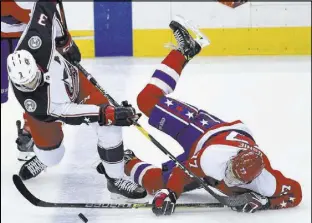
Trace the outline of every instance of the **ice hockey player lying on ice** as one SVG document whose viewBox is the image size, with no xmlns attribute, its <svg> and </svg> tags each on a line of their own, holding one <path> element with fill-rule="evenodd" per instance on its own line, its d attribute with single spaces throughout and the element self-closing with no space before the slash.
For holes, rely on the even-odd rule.
<svg viewBox="0 0 312 223">
<path fill-rule="evenodd" d="M 7 57 L 8 72 L 16 98 L 26 112 L 27 124 L 35 144 L 34 151 L 36 156 L 24 164 L 20 171 L 21 178 L 25 180 L 35 177 L 45 168 L 56 165 L 60 162 L 65 152 L 63 141 L 62 123 L 77 125 L 84 123 L 91 126 L 96 130 L 98 138 L 97 148 L 104 167 L 107 180 L 107 187 L 110 192 L 120 194 L 129 198 L 141 198 L 146 196 L 146 191 L 140 186 L 130 181 L 123 179 L 124 173 L 124 163 L 123 159 L 124 153 L 121 126 L 130 126 L 139 117 L 132 106 L 125 103 L 118 107 L 111 106 L 108 101 L 87 79 L 83 74 L 57 51 L 56 36 L 62 41 L 66 39 L 64 35 L 68 32 L 62 26 L 57 14 L 56 3 L 43 1 L 35 3 L 34 9 L 28 25 L 22 35 L 15 52 Z M 71 39 L 67 39 L 68 48 L 71 44 Z"/>
<path fill-rule="evenodd" d="M 200 40 L 196 41 L 188 34 L 183 21 L 171 21 L 170 26 L 178 43 L 177 50 L 171 51 L 154 73 L 150 81 L 140 93 L 137 98 L 138 107 L 149 119 L 149 124 L 172 137 L 183 147 L 184 151 L 178 158 L 188 168 L 198 176 L 203 178 L 210 185 L 218 189 L 225 194 L 230 195 L 245 193 L 251 193 L 254 199 L 246 204 L 232 209 L 241 212 L 254 212 L 259 210 L 287 208 L 297 206 L 301 201 L 302 197 L 300 184 L 294 180 L 287 178 L 279 171 L 273 169 L 267 156 L 260 150 L 248 128 L 239 120 L 232 122 L 225 122 L 203 110 L 199 109 L 194 106 L 166 96 L 172 92 L 175 88 L 184 66 L 201 50 Z M 126 165 L 125 171 L 133 180 L 146 188 L 149 193 L 156 192 L 153 202 L 153 212 L 157 215 L 169 215 L 174 212 L 175 204 L 182 192 L 190 186 L 191 180 L 180 168 L 174 166 L 173 162 L 164 163 L 162 169 L 158 168 L 141 160 L 131 151 L 127 150 L 125 154 Z"/>
</svg>

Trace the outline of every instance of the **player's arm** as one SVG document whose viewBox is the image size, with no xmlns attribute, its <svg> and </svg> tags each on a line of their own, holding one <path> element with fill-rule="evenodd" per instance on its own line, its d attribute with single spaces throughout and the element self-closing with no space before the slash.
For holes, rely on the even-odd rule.
<svg viewBox="0 0 312 223">
<path fill-rule="evenodd" d="M 184 186 L 191 182 L 192 180 L 183 170 L 178 167 L 174 167 L 173 171 L 169 178 L 167 183 L 166 188 L 159 190 L 155 195 L 153 201 L 153 206 L 152 211 L 157 215 L 171 215 L 174 211 L 176 202 L 180 195 L 182 194 Z M 185 167 L 199 177 L 205 177 L 206 175 L 200 165 L 200 162 L 203 150 L 195 155 L 190 159 L 184 163 Z"/>
<path fill-rule="evenodd" d="M 89 124 L 90 123 L 98 122 L 100 126 L 105 125 L 128 126 L 133 125 L 133 121 L 137 116 L 135 110 L 130 106 L 124 107 L 126 106 L 121 106 L 115 107 L 108 104 L 104 104 L 99 106 L 95 105 L 84 104 L 68 103 L 55 103 L 51 102 L 49 110 L 49 115 L 56 117 L 66 123 L 72 125 L 79 125 L 83 123 Z"/>
<path fill-rule="evenodd" d="M 62 21 L 60 15 L 59 11 L 56 11 L 56 25 L 55 23 L 56 33 L 55 42 L 57 51 L 66 59 L 70 62 L 72 63 L 81 61 L 81 54 L 79 49 L 75 42 L 73 40 L 69 32 L 64 26 L 61 21 Z"/>
<path fill-rule="evenodd" d="M 292 179 L 288 178 L 287 178 L 279 171 L 272 168 L 267 158 L 268 157 L 265 157 L 266 169 L 269 173 L 273 175 L 276 181 L 274 194 L 273 195 L 268 197 L 270 204 L 269 209 L 278 209 L 294 207 L 300 204 L 300 203 L 302 199 L 302 193 L 300 184 L 296 181 Z"/>
</svg>

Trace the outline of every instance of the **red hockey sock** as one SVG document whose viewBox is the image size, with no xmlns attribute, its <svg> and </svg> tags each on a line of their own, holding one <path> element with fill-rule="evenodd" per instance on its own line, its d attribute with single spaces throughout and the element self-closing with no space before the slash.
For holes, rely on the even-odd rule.
<svg viewBox="0 0 312 223">
<path fill-rule="evenodd" d="M 183 67 L 186 61 L 186 60 L 182 53 L 176 50 L 172 50 L 169 54 L 162 62 L 162 64 L 164 64 L 176 71 L 179 75 L 181 74 Z"/>
</svg>

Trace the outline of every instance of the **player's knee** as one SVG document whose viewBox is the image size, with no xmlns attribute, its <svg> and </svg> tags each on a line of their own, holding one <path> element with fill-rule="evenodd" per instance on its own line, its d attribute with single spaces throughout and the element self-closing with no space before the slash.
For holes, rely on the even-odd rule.
<svg viewBox="0 0 312 223">
<path fill-rule="evenodd" d="M 122 131 L 121 127 L 117 126 L 98 126 L 97 132 L 98 136 L 98 145 L 103 148 L 110 148 L 114 147 L 118 145 L 122 142 Z"/>
<path fill-rule="evenodd" d="M 137 103 L 139 110 L 145 114 L 145 115 L 149 116 L 149 111 L 150 109 L 147 103 L 145 103 L 149 100 L 148 99 L 150 96 L 147 90 L 146 89 L 145 87 L 138 95 L 137 98 Z"/>
<path fill-rule="evenodd" d="M 138 94 L 137 99 L 137 104 L 141 112 L 142 112 L 147 116 L 151 115 L 150 114 L 150 113 L 154 107 L 159 101 L 162 96 L 163 96 L 163 92 L 158 88 L 153 85 L 149 84 Z"/>
<path fill-rule="evenodd" d="M 47 149 L 39 148 L 36 146 L 34 147 L 34 151 L 39 160 L 44 164 L 49 167 L 50 166 L 54 166 L 58 164 L 62 159 L 64 155 L 65 151 L 65 148 L 62 142 L 59 146 L 52 148 Z"/>
</svg>

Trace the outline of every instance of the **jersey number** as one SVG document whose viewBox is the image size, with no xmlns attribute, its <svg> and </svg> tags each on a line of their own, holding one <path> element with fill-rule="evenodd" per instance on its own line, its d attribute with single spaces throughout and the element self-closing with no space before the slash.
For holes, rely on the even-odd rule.
<svg viewBox="0 0 312 223">
<path fill-rule="evenodd" d="M 189 163 L 190 167 L 194 168 L 198 168 L 197 160 L 198 156 L 198 153 L 194 155 L 191 159 Z"/>
<path fill-rule="evenodd" d="M 281 195 L 282 193 L 282 195 L 289 194 L 287 193 L 291 190 L 291 186 L 287 185 L 282 185 Z"/>
<path fill-rule="evenodd" d="M 45 23 L 48 17 L 44 14 L 41 14 L 39 19 L 38 24 L 39 24 L 43 26 L 47 26 L 46 25 Z"/>
</svg>

